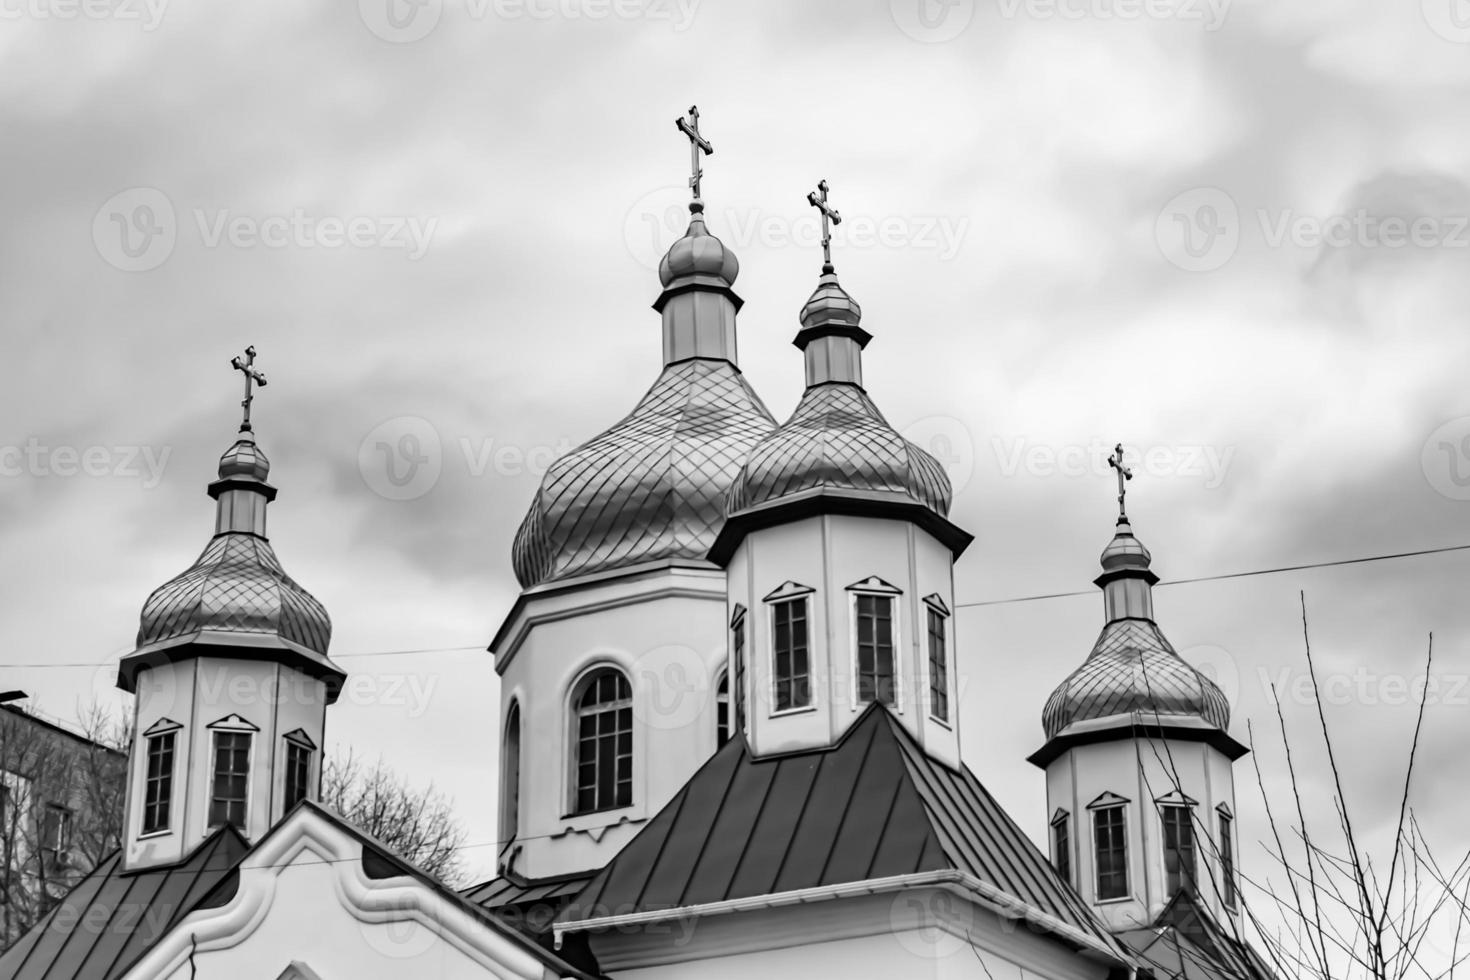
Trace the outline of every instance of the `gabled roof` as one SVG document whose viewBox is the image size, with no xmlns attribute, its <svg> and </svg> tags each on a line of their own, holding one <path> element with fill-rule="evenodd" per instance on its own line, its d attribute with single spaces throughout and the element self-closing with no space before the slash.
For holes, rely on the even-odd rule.
<svg viewBox="0 0 1470 980">
<path fill-rule="evenodd" d="M 133 963 L 190 911 L 234 868 L 250 846 L 232 827 L 218 830 L 183 861 L 173 865 L 131 872 L 122 867 L 122 851 L 115 852 L 74 888 L 49 915 L 0 958 L 0 975 L 15 980 L 109 980 L 122 976 Z"/>
<path fill-rule="evenodd" d="M 743 738 L 729 740 L 558 917 L 558 929 L 577 930 L 600 918 L 663 912 L 857 882 L 947 872 L 972 881 L 1013 912 L 1057 933 L 1125 960 L 1127 955 L 968 769 L 955 770 L 929 757 L 885 707 L 874 703 L 834 747 L 762 759 L 753 758 Z"/>
<path fill-rule="evenodd" d="M 526 879 L 509 872 L 460 891 L 460 896 L 470 903 L 492 910 L 507 906 L 541 902 L 554 902 L 576 896 L 584 889 L 595 873 L 589 872 L 538 879 Z"/>
<path fill-rule="evenodd" d="M 1244 941 L 1229 934 L 1206 909 L 1198 904 L 1187 889 L 1175 896 L 1162 912 L 1152 927 L 1124 932 L 1118 937 L 1137 953 L 1142 965 L 1152 972 L 1156 980 L 1276 980 L 1274 973 Z"/>
</svg>

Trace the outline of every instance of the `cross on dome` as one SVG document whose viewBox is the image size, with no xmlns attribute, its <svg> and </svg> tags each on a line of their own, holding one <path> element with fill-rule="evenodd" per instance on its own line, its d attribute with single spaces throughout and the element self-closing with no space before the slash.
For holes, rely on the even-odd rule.
<svg viewBox="0 0 1470 980">
<path fill-rule="evenodd" d="M 828 273 L 835 271 L 831 259 L 831 225 L 839 225 L 842 219 L 838 211 L 831 207 L 828 202 L 829 185 L 824 179 L 819 181 L 816 191 L 808 192 L 807 199 L 809 204 L 817 208 L 820 213 L 822 226 L 823 272 Z"/>
<path fill-rule="evenodd" d="M 1116 471 L 1118 486 L 1118 500 L 1120 515 L 1119 519 L 1120 523 L 1127 520 L 1125 505 L 1126 489 L 1126 481 L 1131 480 L 1133 475 L 1131 468 L 1125 465 L 1123 450 L 1120 442 L 1115 446 L 1115 450 L 1108 460 L 1109 466 Z"/>
<path fill-rule="evenodd" d="M 702 169 L 701 152 L 708 156 L 714 153 L 713 145 L 699 132 L 699 111 L 697 106 L 691 105 L 688 116 L 675 120 L 677 128 L 688 137 L 691 147 L 691 175 L 689 181 L 693 197 L 690 207 L 691 211 L 699 211 L 703 209 L 701 182 L 702 178 Z"/>
<path fill-rule="evenodd" d="M 239 432 L 251 432 L 250 411 L 253 398 L 253 385 L 266 386 L 267 380 L 264 374 L 253 367 L 256 355 L 256 349 L 252 345 L 245 348 L 244 357 L 236 356 L 231 361 L 232 367 L 244 374 L 245 396 L 241 403 L 243 411 L 243 417 Z"/>
</svg>

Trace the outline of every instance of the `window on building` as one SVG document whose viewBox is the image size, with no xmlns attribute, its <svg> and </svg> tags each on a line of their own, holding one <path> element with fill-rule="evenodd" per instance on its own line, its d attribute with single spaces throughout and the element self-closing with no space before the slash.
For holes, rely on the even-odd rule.
<svg viewBox="0 0 1470 980">
<path fill-rule="evenodd" d="M 502 782 L 501 793 L 503 846 L 516 838 L 518 829 L 521 752 L 521 715 L 518 702 L 512 701 L 508 710 L 502 753 Z"/>
<path fill-rule="evenodd" d="M 176 732 L 168 731 L 146 737 L 146 771 L 145 778 L 142 832 L 146 834 L 163 832 L 169 829 L 171 820 L 171 808 Z"/>
<path fill-rule="evenodd" d="M 227 824 L 241 830 L 246 829 L 251 733 L 234 731 L 214 731 L 213 736 L 213 773 L 209 821 L 211 827 Z"/>
<path fill-rule="evenodd" d="M 584 681 L 576 701 L 576 747 L 575 812 L 586 813 L 628 806 L 632 801 L 632 695 L 630 683 L 621 672 L 610 667 L 595 672 Z"/>
<path fill-rule="evenodd" d="M 1060 812 L 1053 818 L 1052 831 L 1054 858 L 1054 865 L 1058 873 L 1068 884 L 1072 884 L 1070 825 L 1070 819 L 1068 813 Z"/>
<path fill-rule="evenodd" d="M 1237 887 L 1234 864 L 1232 816 L 1225 812 L 1218 813 L 1219 839 L 1223 884 L 1223 899 L 1226 906 L 1232 909 L 1236 907 L 1237 897 Z"/>
<path fill-rule="evenodd" d="M 1183 888 L 1192 886 L 1195 878 L 1195 847 L 1191 807 L 1179 805 L 1162 805 L 1160 809 L 1162 819 L 1165 880 L 1165 893 L 1171 898 Z"/>
<path fill-rule="evenodd" d="M 774 711 L 780 711 L 810 706 L 811 701 L 808 614 L 808 600 L 805 596 L 773 603 L 771 609 L 773 628 Z"/>
<path fill-rule="evenodd" d="M 893 597 L 859 593 L 856 597 L 858 693 L 860 704 L 876 700 L 891 705 L 895 703 L 893 624 Z"/>
<path fill-rule="evenodd" d="M 746 726 L 747 709 L 746 694 L 746 646 L 745 621 L 742 609 L 738 611 L 732 626 L 732 644 L 734 667 L 733 691 L 735 718 L 734 731 L 744 733 Z"/>
<path fill-rule="evenodd" d="M 1124 805 L 1113 805 L 1094 810 L 1094 829 L 1096 860 L 1096 883 L 1097 899 L 1103 901 L 1124 898 L 1128 896 L 1128 878 L 1125 813 Z"/>
<path fill-rule="evenodd" d="M 721 671 L 716 690 L 716 707 L 717 747 L 723 746 L 731 737 L 730 695 L 728 671 Z"/>
<path fill-rule="evenodd" d="M 288 812 L 303 800 L 309 798 L 311 769 L 314 752 L 312 747 L 288 736 L 286 750 L 285 795 L 283 812 Z"/>
<path fill-rule="evenodd" d="M 40 836 L 41 849 L 46 859 L 52 863 L 60 863 L 71 847 L 72 811 L 61 804 L 47 803 L 44 807 L 41 815 Z"/>
<path fill-rule="evenodd" d="M 947 722 L 949 718 L 946 617 L 938 610 L 929 605 L 927 611 L 929 654 L 929 679 L 930 713 L 936 719 Z"/>
</svg>

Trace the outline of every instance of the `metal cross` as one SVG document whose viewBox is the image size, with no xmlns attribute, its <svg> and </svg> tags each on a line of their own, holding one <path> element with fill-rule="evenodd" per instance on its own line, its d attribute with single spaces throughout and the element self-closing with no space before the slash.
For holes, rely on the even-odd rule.
<svg viewBox="0 0 1470 980">
<path fill-rule="evenodd" d="M 243 411 L 243 419 L 239 432 L 251 432 L 250 412 L 253 396 L 252 385 L 266 386 L 267 382 L 266 376 L 253 367 L 256 351 L 253 345 L 246 348 L 244 358 L 237 356 L 232 359 L 232 367 L 244 373 L 245 396 L 241 403 Z"/>
<path fill-rule="evenodd" d="M 1110 466 L 1117 471 L 1118 491 L 1118 501 L 1120 512 L 1120 520 L 1126 520 L 1125 500 L 1126 492 L 1125 481 L 1132 479 L 1132 470 L 1124 464 L 1123 450 L 1121 444 L 1117 444 L 1113 455 L 1109 457 L 1108 462 Z"/>
<path fill-rule="evenodd" d="M 830 226 L 840 224 L 842 219 L 838 211 L 828 205 L 829 186 L 824 179 L 817 184 L 818 190 L 807 194 L 808 203 L 820 210 L 822 224 L 823 272 L 830 273 L 835 271 L 831 260 L 831 239 Z"/>
<path fill-rule="evenodd" d="M 692 189 L 694 202 L 701 203 L 701 189 L 702 165 L 700 154 L 710 155 L 714 154 L 714 147 L 699 133 L 699 112 L 696 106 L 691 106 L 687 118 L 676 118 L 676 127 L 687 136 L 691 145 L 691 176 L 688 184 Z"/>
</svg>

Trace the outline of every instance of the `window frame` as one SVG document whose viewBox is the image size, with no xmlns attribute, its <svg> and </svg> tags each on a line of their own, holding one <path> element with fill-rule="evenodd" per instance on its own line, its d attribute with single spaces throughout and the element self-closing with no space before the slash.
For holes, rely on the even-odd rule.
<svg viewBox="0 0 1470 980">
<path fill-rule="evenodd" d="M 243 833 L 247 830 L 253 802 L 252 775 L 254 771 L 255 731 L 239 727 L 210 727 L 210 778 L 205 787 L 207 806 L 207 825 L 210 830 L 229 824 Z M 245 762 L 243 772 L 229 774 L 243 776 L 244 794 L 240 800 L 216 796 L 216 789 L 219 772 L 219 759 L 220 741 L 224 738 L 243 738 L 245 742 Z M 237 824 L 229 820 L 229 805 L 235 802 L 240 802 L 242 812 L 241 821 Z M 224 801 L 226 810 L 224 820 L 216 820 L 216 802 Z"/>
<path fill-rule="evenodd" d="M 714 688 L 716 752 L 732 738 L 734 734 L 730 685 L 730 673 L 728 666 L 718 671 Z"/>
<path fill-rule="evenodd" d="M 1069 811 L 1059 809 L 1054 815 L 1050 823 L 1053 858 L 1052 864 L 1057 873 L 1069 886 L 1073 886 L 1073 844 Z"/>
<path fill-rule="evenodd" d="M 283 736 L 285 747 L 283 765 L 282 801 L 282 817 L 302 801 L 311 799 L 311 788 L 316 762 L 316 747 L 301 729 Z M 302 774 L 301 794 L 294 802 L 291 798 L 294 779 L 296 775 L 296 761 L 293 757 L 293 752 L 305 754 L 305 770 Z"/>
<path fill-rule="evenodd" d="M 898 600 L 902 595 L 901 591 L 875 576 L 846 587 L 849 594 L 849 619 L 851 650 L 852 711 L 859 711 L 878 700 L 900 715 L 904 712 L 901 662 L 902 636 L 901 605 Z M 888 602 L 889 636 L 891 683 L 891 700 L 887 702 L 876 696 L 866 700 L 862 698 L 862 682 L 860 636 L 861 604 L 864 599 Z M 879 645 L 874 634 L 875 688 Z"/>
<path fill-rule="evenodd" d="M 925 667 L 928 697 L 927 714 L 930 719 L 947 728 L 953 725 L 951 686 L 951 652 L 950 627 L 951 615 L 938 593 L 925 598 Z M 937 618 L 939 625 L 939 637 L 940 654 L 936 668 L 934 623 Z M 942 705 L 942 711 L 936 711 L 936 705 Z"/>
<path fill-rule="evenodd" d="M 1105 794 L 1088 808 L 1092 815 L 1091 826 L 1091 841 L 1093 856 L 1093 872 L 1094 898 L 1096 904 L 1106 904 L 1132 900 L 1132 877 L 1129 862 L 1128 832 L 1129 826 L 1128 801 L 1110 794 Z M 1100 823 L 1104 815 L 1118 814 L 1117 833 L 1121 871 L 1108 872 L 1112 876 L 1121 873 L 1122 882 L 1120 894 L 1104 896 L 1102 853 L 1099 837 Z"/>
<path fill-rule="evenodd" d="M 1177 799 L 1158 803 L 1160 826 L 1159 838 L 1162 860 L 1163 883 L 1166 900 L 1171 900 L 1187 887 L 1193 890 L 1197 883 L 1199 870 L 1198 837 L 1195 828 L 1193 803 Z M 1188 848 L 1181 849 L 1178 843 L 1178 828 L 1183 828 L 1188 838 Z M 1181 855 L 1185 850 L 1188 854 L 1189 866 L 1187 876 L 1184 872 Z M 1172 872 L 1169 868 L 1171 853 L 1179 866 Z M 1170 845 L 1171 829 L 1176 840 L 1176 844 Z M 1172 877 L 1178 878 L 1171 888 L 1170 881 Z M 1175 822 L 1171 828 L 1171 815 Z"/>
<path fill-rule="evenodd" d="M 731 691 L 733 699 L 732 736 L 736 733 L 743 735 L 748 734 L 749 707 L 747 695 L 748 679 L 748 638 L 746 626 L 747 611 L 744 606 L 736 604 L 730 625 L 731 665 L 727 668 L 731 683 Z"/>
<path fill-rule="evenodd" d="M 519 821 L 523 723 L 519 698 L 511 697 L 506 714 L 506 719 L 502 727 L 499 809 L 501 818 L 500 835 L 500 848 L 505 848 L 518 837 Z"/>
<path fill-rule="evenodd" d="M 47 801 L 42 805 L 38 823 L 38 844 L 43 860 L 55 866 L 63 866 L 71 850 L 75 811 L 71 807 L 56 801 Z M 51 839 L 52 818 L 55 818 L 55 840 Z"/>
<path fill-rule="evenodd" d="M 581 673 L 571 687 L 568 701 L 569 741 L 566 816 L 571 817 L 584 817 L 627 809 L 635 805 L 636 755 L 636 735 L 633 712 L 634 692 L 630 676 L 619 666 L 611 662 L 602 662 L 589 667 Z M 581 803 L 582 785 L 581 774 L 584 763 L 583 754 L 584 737 L 582 733 L 583 701 L 601 678 L 609 675 L 616 676 L 627 696 L 614 698 L 610 707 L 601 709 L 598 714 L 617 713 L 610 733 L 594 732 L 591 738 L 594 742 L 608 733 L 613 737 L 613 749 L 611 802 L 598 806 L 601 789 L 599 781 L 600 755 L 595 750 L 589 763 L 593 766 L 593 805 L 585 808 Z M 628 739 L 627 802 L 619 802 L 619 784 L 625 781 L 618 776 L 618 765 L 622 754 L 617 748 L 618 736 L 623 735 L 622 715 L 626 711 L 626 732 Z"/>
<path fill-rule="evenodd" d="M 160 836 L 172 833 L 173 825 L 173 805 L 175 775 L 178 759 L 178 736 L 181 726 L 152 730 L 144 734 L 143 769 L 143 789 L 140 826 L 140 837 Z M 167 754 L 166 770 L 161 765 L 159 773 L 152 772 L 155 747 L 162 746 L 166 740 L 168 748 L 159 754 Z M 161 814 L 157 823 L 150 823 L 150 814 Z M 157 798 L 153 799 L 153 789 L 155 785 L 161 787 Z"/>
<path fill-rule="evenodd" d="M 1220 857 L 1223 885 L 1222 902 L 1226 908 L 1233 911 L 1238 908 L 1239 890 L 1235 867 L 1233 817 L 1229 808 L 1222 804 L 1217 810 L 1218 849 Z"/>
<path fill-rule="evenodd" d="M 812 611 L 811 592 L 767 599 L 767 617 L 770 628 L 768 668 L 770 680 L 768 691 L 770 699 L 770 716 L 775 717 L 812 711 L 816 710 L 813 688 Z M 795 669 L 798 648 L 793 639 L 789 652 L 790 675 L 784 678 L 778 670 L 781 654 L 779 646 L 780 625 L 778 621 L 782 609 L 796 609 L 799 605 L 804 642 L 800 649 L 805 662 L 805 670 L 798 673 Z M 781 690 L 783 684 L 788 685 L 795 703 L 795 692 L 804 679 L 804 701 L 781 707 Z M 793 632 L 797 619 L 793 615 L 788 624 L 788 631 Z"/>
</svg>

